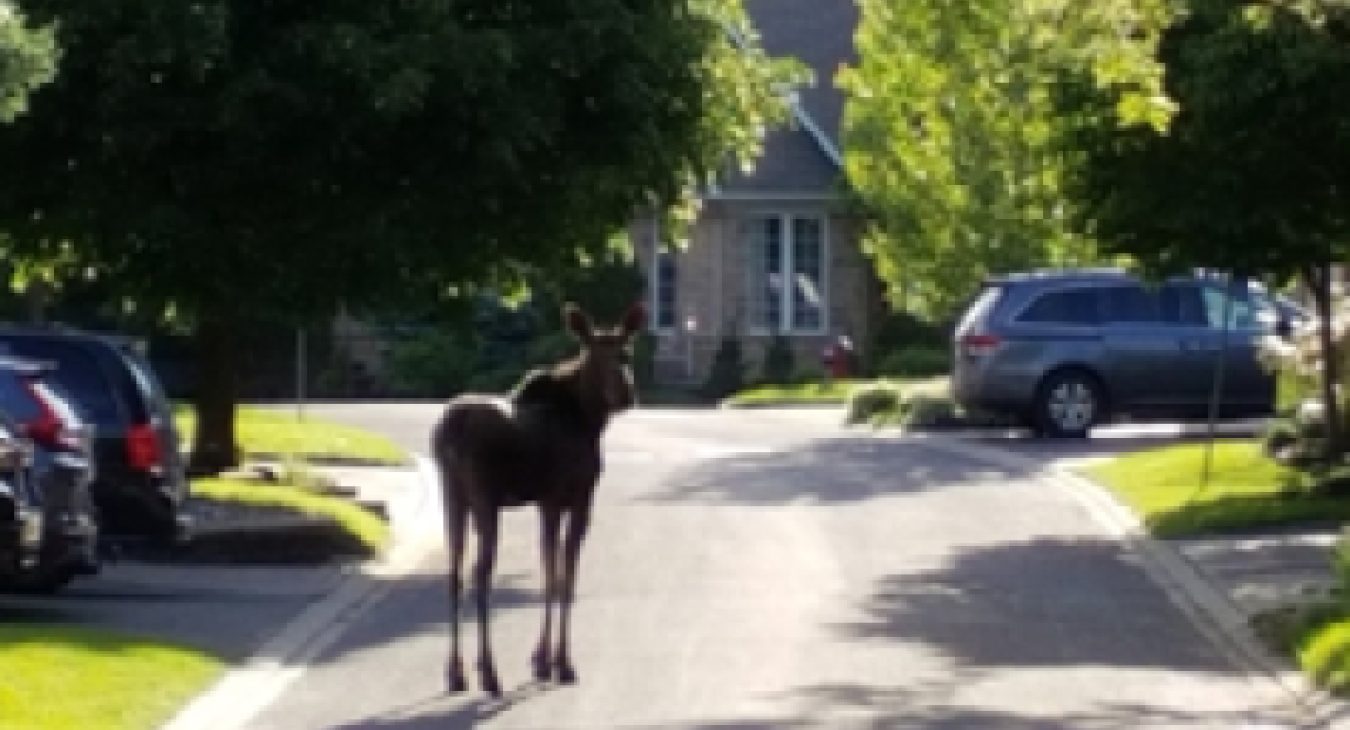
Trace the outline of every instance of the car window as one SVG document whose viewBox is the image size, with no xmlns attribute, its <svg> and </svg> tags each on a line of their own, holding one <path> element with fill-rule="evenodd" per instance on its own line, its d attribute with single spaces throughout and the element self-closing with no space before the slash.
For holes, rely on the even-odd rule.
<svg viewBox="0 0 1350 730">
<path fill-rule="evenodd" d="M 57 367 L 47 375 L 69 398 L 87 421 L 96 424 L 117 424 L 122 422 L 122 411 L 115 394 L 93 354 L 87 349 L 67 341 L 25 337 L 7 337 L 0 340 L 0 349 L 31 360 L 53 363 Z"/>
<path fill-rule="evenodd" d="M 967 309 L 956 327 L 956 331 L 964 333 L 987 315 L 991 310 L 1002 292 L 1002 288 L 998 286 L 986 286 L 977 296 Z"/>
<path fill-rule="evenodd" d="M 0 370 L 0 409 L 15 419 L 21 422 L 28 422 L 41 416 L 43 411 L 41 406 L 25 386 L 21 376 L 11 370 Z"/>
<path fill-rule="evenodd" d="M 1101 298 L 1103 309 L 1103 317 L 1105 321 L 1118 324 L 1158 324 L 1162 321 L 1160 301 L 1156 291 L 1149 291 L 1141 286 L 1112 286 L 1101 289 Z"/>
<path fill-rule="evenodd" d="M 1017 319 L 1025 323 L 1089 326 L 1097 324 L 1100 320 L 1097 287 L 1058 290 L 1043 294 L 1031 303 Z"/>
<path fill-rule="evenodd" d="M 148 399 L 162 406 L 167 406 L 168 400 L 156 372 L 149 362 L 141 355 L 133 350 L 121 348 L 120 353 L 140 392 Z"/>
<path fill-rule="evenodd" d="M 1208 326 L 1208 317 L 1203 299 L 1198 288 L 1192 285 L 1181 283 L 1166 284 L 1161 290 L 1160 299 L 1163 320 L 1172 324 L 1188 326 Z"/>
<path fill-rule="evenodd" d="M 1211 286 L 1204 286 L 1201 291 L 1205 307 L 1206 321 L 1211 328 L 1218 329 L 1225 329 L 1225 314 L 1227 318 L 1227 328 L 1241 330 L 1262 329 L 1264 319 L 1273 319 L 1275 314 L 1269 313 L 1264 318 L 1253 300 L 1249 291 Z"/>
</svg>

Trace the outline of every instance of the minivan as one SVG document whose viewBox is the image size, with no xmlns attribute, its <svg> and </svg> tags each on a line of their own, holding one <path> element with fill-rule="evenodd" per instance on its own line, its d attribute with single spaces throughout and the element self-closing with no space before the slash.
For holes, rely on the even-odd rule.
<svg viewBox="0 0 1350 730">
<path fill-rule="evenodd" d="M 1221 415 L 1232 417 L 1269 415 L 1275 409 L 1276 379 L 1258 359 L 1259 341 L 1307 320 L 1306 312 L 1289 300 L 1269 294 L 1259 284 L 1200 274 L 1148 282 L 1118 269 L 1085 269 L 1022 273 L 990 278 L 965 311 L 954 332 L 953 396 L 961 407 L 1012 416 L 1041 435 L 1082 438 L 1094 426 L 1124 415 L 1195 417 L 1206 413 L 1220 381 L 1217 403 Z M 1217 378 L 1220 354 L 1225 352 L 1221 378 Z"/>
</svg>

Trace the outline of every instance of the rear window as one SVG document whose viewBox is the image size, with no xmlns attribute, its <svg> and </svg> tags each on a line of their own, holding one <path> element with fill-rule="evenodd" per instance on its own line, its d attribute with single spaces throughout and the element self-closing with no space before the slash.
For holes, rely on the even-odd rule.
<svg viewBox="0 0 1350 730">
<path fill-rule="evenodd" d="M 1053 291 L 1042 294 L 1027 307 L 1017 319 L 1024 323 L 1081 326 L 1089 326 L 1099 324 L 1098 290 L 1094 288 L 1076 288 Z"/>
<path fill-rule="evenodd" d="M 0 409 L 20 422 L 29 422 L 42 415 L 42 407 L 25 386 L 21 376 L 11 370 L 0 370 Z"/>
<path fill-rule="evenodd" d="M 0 351 L 35 361 L 53 363 L 57 367 L 46 376 L 65 393 L 88 422 L 103 425 L 120 424 L 123 420 L 121 406 L 94 354 L 88 349 L 67 341 L 22 337 L 0 339 Z"/>
<path fill-rule="evenodd" d="M 967 308 L 964 314 L 958 323 L 956 330 L 959 333 L 963 333 L 975 326 L 982 320 L 986 318 L 1003 291 L 1000 286 L 986 286 L 976 297 Z"/>
</svg>

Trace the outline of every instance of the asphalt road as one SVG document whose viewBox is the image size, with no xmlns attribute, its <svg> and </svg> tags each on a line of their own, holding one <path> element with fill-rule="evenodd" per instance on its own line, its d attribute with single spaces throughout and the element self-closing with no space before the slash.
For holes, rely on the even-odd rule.
<svg viewBox="0 0 1350 730">
<path fill-rule="evenodd" d="M 819 411 L 698 412 L 654 410 L 627 414 L 611 430 L 592 535 L 584 551 L 573 647 L 581 684 L 565 688 L 531 684 L 527 662 L 539 626 L 534 514 L 523 510 L 508 513 L 496 585 L 495 650 L 507 697 L 493 702 L 476 692 L 448 696 L 441 685 L 446 648 L 444 553 L 436 549 L 247 726 L 248 730 L 527 728 L 758 730 L 772 728 L 1115 729 L 1276 727 L 1273 690 L 1247 678 L 1174 607 L 1125 548 L 1111 541 L 1078 502 L 1052 486 L 933 449 L 920 441 L 879 440 L 844 432 Z M 391 405 L 311 406 L 313 412 L 385 432 L 410 448 L 422 450 L 437 406 Z"/>
</svg>

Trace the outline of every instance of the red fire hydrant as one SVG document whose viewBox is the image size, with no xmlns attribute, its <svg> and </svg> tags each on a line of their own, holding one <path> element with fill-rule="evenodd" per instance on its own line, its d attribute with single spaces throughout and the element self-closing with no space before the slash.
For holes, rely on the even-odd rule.
<svg viewBox="0 0 1350 730">
<path fill-rule="evenodd" d="M 822 362 L 828 375 L 833 379 L 845 379 L 852 376 L 852 360 L 853 350 L 851 342 L 845 337 L 840 337 L 833 343 L 824 348 L 822 355 Z"/>
</svg>

